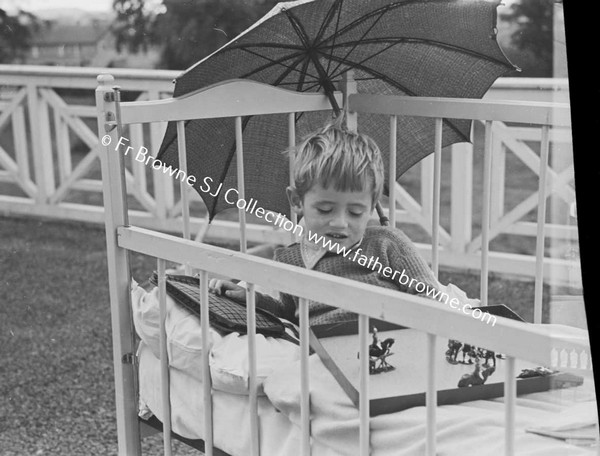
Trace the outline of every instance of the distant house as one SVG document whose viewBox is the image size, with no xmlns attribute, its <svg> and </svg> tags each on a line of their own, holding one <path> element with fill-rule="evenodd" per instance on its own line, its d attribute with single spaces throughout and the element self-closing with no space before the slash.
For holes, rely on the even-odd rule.
<svg viewBox="0 0 600 456">
<path fill-rule="evenodd" d="M 146 53 L 130 54 L 126 51 L 118 53 L 115 46 L 115 38 L 110 29 L 110 21 L 97 20 L 70 22 L 59 21 L 44 21 L 33 35 L 29 52 L 25 60 L 26 64 L 47 65 L 73 66 L 154 68 L 159 56 L 159 50 L 152 48 Z"/>
<path fill-rule="evenodd" d="M 106 22 L 95 21 L 85 24 L 73 24 L 50 21 L 45 21 L 33 36 L 27 62 L 29 64 L 77 66 L 90 66 L 98 55 L 114 47 L 114 39 L 110 30 L 110 24 Z"/>
</svg>

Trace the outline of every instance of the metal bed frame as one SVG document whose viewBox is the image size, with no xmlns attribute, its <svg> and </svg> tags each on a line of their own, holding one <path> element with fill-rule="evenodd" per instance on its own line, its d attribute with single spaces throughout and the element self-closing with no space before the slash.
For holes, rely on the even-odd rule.
<svg viewBox="0 0 600 456">
<path fill-rule="evenodd" d="M 109 75 L 99 75 L 96 96 L 99 135 L 108 145 L 101 147 L 110 295 L 112 318 L 119 455 L 140 455 L 140 438 L 148 426 L 138 420 L 136 396 L 135 335 L 131 324 L 129 250 L 157 258 L 161 322 L 161 355 L 163 403 L 166 416 L 170 416 L 168 366 L 164 325 L 166 304 L 165 277 L 166 261 L 172 261 L 199 272 L 201 301 L 208 302 L 208 274 L 221 274 L 248 282 L 248 344 L 250 367 L 250 415 L 252 442 L 247 454 L 259 455 L 256 377 L 255 316 L 255 285 L 270 287 L 300 297 L 301 402 L 302 440 L 300 455 L 310 455 L 308 300 L 314 300 L 359 313 L 360 373 L 360 455 L 369 454 L 368 347 L 368 318 L 373 317 L 426 332 L 428 364 L 426 392 L 426 455 L 436 455 L 436 374 L 434 360 L 437 338 L 460 334 L 465 340 L 507 355 L 504 385 L 505 415 L 505 455 L 514 455 L 516 391 L 515 358 L 592 376 L 592 369 L 589 345 L 557 337 L 540 327 L 502 319 L 493 327 L 427 299 L 297 268 L 249 255 L 247 251 L 245 211 L 240 209 L 240 253 L 190 240 L 188 186 L 181 181 L 182 225 L 183 238 L 130 225 L 128 219 L 126 181 L 126 157 L 115 149 L 124 125 L 158 122 L 177 122 L 180 169 L 185 171 L 186 149 L 184 122 L 188 119 L 219 117 L 235 117 L 236 146 L 239 196 L 244 197 L 243 143 L 242 116 L 273 114 L 289 115 L 289 145 L 295 144 L 294 114 L 300 112 L 331 109 L 327 98 L 320 94 L 300 94 L 250 81 L 234 80 L 215 85 L 181 98 L 120 103 L 114 79 Z M 545 221 L 545 200 L 549 190 L 546 178 L 550 127 L 570 125 L 569 106 L 564 104 L 384 96 L 354 93 L 350 77 L 335 95 L 340 105 L 347 106 L 351 123 L 362 113 L 388 114 L 390 121 L 390 152 L 395 151 L 396 116 L 425 116 L 435 119 L 436 143 L 434 154 L 435 170 L 432 239 L 432 268 L 437 275 L 440 254 L 439 243 L 440 180 L 443 118 L 458 118 L 485 122 L 484 177 L 481 265 L 481 300 L 486 303 L 487 289 L 492 147 L 491 133 L 493 121 L 523 122 L 539 126 L 542 136 L 538 220 Z M 204 451 L 207 455 L 222 454 L 213 444 L 212 435 L 210 375 L 208 365 L 208 350 L 203 350 L 205 417 Z M 538 223 L 536 277 L 535 322 L 541 322 L 541 296 L 544 267 L 544 223 Z M 389 208 L 396 208 L 394 162 L 389 165 Z M 171 422 L 165 418 L 163 425 L 164 455 L 171 455 Z M 208 346 L 208 308 L 203 304 L 201 314 L 204 343 Z M 395 226 L 395 210 L 390 210 L 390 225 Z M 564 353 L 574 355 L 566 362 Z"/>
</svg>

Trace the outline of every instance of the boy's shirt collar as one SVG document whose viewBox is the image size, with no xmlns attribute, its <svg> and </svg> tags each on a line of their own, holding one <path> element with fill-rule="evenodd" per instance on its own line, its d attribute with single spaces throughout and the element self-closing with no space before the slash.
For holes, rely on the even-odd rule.
<svg viewBox="0 0 600 456">
<path fill-rule="evenodd" d="M 338 255 L 337 253 L 310 241 L 306 235 L 300 238 L 300 249 L 303 262 L 307 269 L 314 269 L 318 262 L 327 255 Z M 361 245 L 363 238 L 362 238 L 348 250 L 352 250 Z"/>
</svg>

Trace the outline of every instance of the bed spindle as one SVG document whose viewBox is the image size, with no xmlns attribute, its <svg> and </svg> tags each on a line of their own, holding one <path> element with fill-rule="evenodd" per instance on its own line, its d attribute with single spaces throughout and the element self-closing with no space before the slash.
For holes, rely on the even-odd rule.
<svg viewBox="0 0 600 456">
<path fill-rule="evenodd" d="M 153 172 L 152 174 L 154 183 L 154 193 L 156 202 L 158 218 L 163 220 L 167 219 L 169 211 L 174 207 L 174 186 L 171 177 L 164 173 Z M 166 130 L 166 122 L 152 122 L 149 124 L 150 132 L 150 141 L 151 150 L 159 150 Z M 161 100 L 161 92 L 152 89 L 148 91 L 148 100 Z"/>
<path fill-rule="evenodd" d="M 504 397 L 505 405 L 505 456 L 514 456 L 515 425 L 516 393 L 516 383 L 515 362 L 515 358 L 507 355 L 506 362 Z"/>
<path fill-rule="evenodd" d="M 235 120 L 236 156 L 237 166 L 237 181 L 239 197 L 241 199 L 245 199 L 244 171 L 243 154 L 243 141 L 242 118 L 238 116 Z M 241 207 L 238 212 L 239 213 L 240 233 L 240 251 L 245 254 L 247 249 L 246 228 L 246 223 L 245 210 Z"/>
<path fill-rule="evenodd" d="M 98 148 L 102 170 L 103 182 L 103 195 L 106 239 L 109 293 L 110 299 L 116 410 L 118 450 L 119 455 L 140 455 L 140 429 L 137 419 L 138 407 L 136 385 L 137 373 L 134 365 L 123 361 L 135 353 L 136 341 L 131 325 L 132 313 L 130 303 L 130 280 L 131 276 L 127 250 L 118 246 L 117 227 L 128 225 L 127 198 L 125 176 L 124 154 L 115 153 L 114 144 L 118 143 L 121 131 L 117 121 L 117 97 L 112 87 L 115 81 L 111 75 L 103 74 L 97 77 L 98 85 L 96 90 L 97 124 L 99 134 L 108 136 L 110 146 L 101 142 Z"/>
<path fill-rule="evenodd" d="M 160 361 L 161 397 L 163 412 L 163 434 L 164 456 L 171 456 L 171 417 L 170 396 L 169 365 L 167 347 L 167 338 L 165 325 L 166 321 L 166 267 L 166 260 L 158 258 L 157 261 L 157 267 L 159 303 L 159 331 Z"/>
<path fill-rule="evenodd" d="M 180 183 L 180 192 L 182 216 L 182 233 L 184 239 L 191 239 L 190 226 L 189 199 L 189 195 L 188 191 L 189 187 L 185 180 L 179 179 Z M 178 154 L 179 168 L 187 176 L 187 155 L 185 129 L 185 121 L 177 121 L 177 134 Z M 191 275 L 191 269 L 190 265 L 186 263 L 184 266 L 186 275 Z"/>
<path fill-rule="evenodd" d="M 438 277 L 439 265 L 439 240 L 440 218 L 440 205 L 441 199 L 440 195 L 441 191 L 441 163 L 442 159 L 441 155 L 442 151 L 442 118 L 436 118 L 435 121 L 434 152 L 434 169 L 433 192 L 432 227 L 432 269 L 436 278 Z"/>
<path fill-rule="evenodd" d="M 247 304 L 246 308 L 247 314 L 247 331 L 248 343 L 249 365 L 249 399 L 250 421 L 251 443 L 251 455 L 258 456 L 260 453 L 258 413 L 258 401 L 256 356 L 256 311 L 255 288 L 255 284 L 248 284 L 246 296 L 247 296 Z"/>
<path fill-rule="evenodd" d="M 481 305 L 485 307 L 488 303 L 488 282 L 489 260 L 489 239 L 491 184 L 492 154 L 492 121 L 488 120 L 485 123 L 484 156 L 483 183 L 482 217 L 481 238 L 481 276 L 480 295 Z"/>
<path fill-rule="evenodd" d="M 143 195 L 147 198 L 147 190 L 146 167 L 142 161 L 135 160 L 135 154 L 131 154 L 131 166 L 134 179 L 133 180 L 133 184 L 138 194 Z M 143 124 L 132 124 L 129 126 L 131 138 L 131 143 L 134 148 L 138 148 L 144 144 Z"/>
<path fill-rule="evenodd" d="M 310 439 L 310 394 L 309 371 L 309 307 L 308 300 L 300 297 L 299 302 L 300 347 L 301 373 L 301 401 L 300 405 L 301 413 L 301 449 L 300 454 L 303 456 L 308 456 L 311 454 Z"/>
<path fill-rule="evenodd" d="M 390 140 L 389 151 L 389 174 L 388 187 L 389 191 L 388 196 L 388 215 L 391 227 L 396 227 L 396 170 L 397 162 L 396 158 L 397 150 L 397 116 L 393 115 L 390 118 L 390 135 L 389 142 Z"/>
<path fill-rule="evenodd" d="M 547 174 L 549 150 L 549 125 L 543 125 L 541 131 L 541 144 L 539 177 L 537 223 L 536 246 L 536 271 L 535 286 L 534 309 L 534 324 L 542 324 L 543 275 L 544 265 L 545 230 L 546 208 L 547 180 Z"/>
<path fill-rule="evenodd" d="M 212 399 L 211 382 L 209 359 L 211 344 L 209 337 L 210 332 L 209 323 L 209 304 L 208 285 L 209 281 L 207 271 L 204 270 L 199 272 L 200 304 L 201 342 L 203 347 L 202 354 L 202 369 L 204 416 L 204 432 L 205 452 L 206 456 L 213 456 L 213 445 Z"/>
<path fill-rule="evenodd" d="M 295 147 L 296 143 L 295 113 L 293 112 L 288 114 L 288 146 L 290 150 Z M 289 156 L 289 182 L 291 187 L 294 184 L 293 179 L 293 171 L 294 167 L 293 162 L 293 157 L 291 153 Z M 296 213 L 292 211 L 290 206 L 290 220 L 294 223 L 294 227 L 298 222 L 298 218 Z M 291 234 L 291 241 L 293 242 L 296 240 L 293 231 Z"/>
<path fill-rule="evenodd" d="M 429 333 L 427 335 L 427 375 L 426 398 L 426 456 L 436 456 L 436 416 L 437 400 L 436 377 L 436 364 L 435 360 L 438 355 L 436 349 L 437 335 Z"/>
<path fill-rule="evenodd" d="M 360 388 L 359 399 L 359 444 L 361 456 L 368 456 L 370 453 L 370 425 L 369 421 L 370 415 L 369 388 L 369 374 L 370 376 L 369 362 L 370 358 L 369 353 L 369 319 L 367 315 L 359 314 L 359 349 L 360 371 L 359 390 Z"/>
</svg>

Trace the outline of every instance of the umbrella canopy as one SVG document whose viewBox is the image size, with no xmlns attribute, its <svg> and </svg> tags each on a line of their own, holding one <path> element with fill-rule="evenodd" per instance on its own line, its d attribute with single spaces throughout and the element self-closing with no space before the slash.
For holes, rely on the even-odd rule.
<svg viewBox="0 0 600 456">
<path fill-rule="evenodd" d="M 261 20 L 230 42 L 183 73 L 176 81 L 174 96 L 181 96 L 227 79 L 244 78 L 297 91 L 320 91 L 331 94 L 344 73 L 352 68 L 359 93 L 438 97 L 481 98 L 498 77 L 516 69 L 505 57 L 496 40 L 496 0 L 302 0 L 279 4 Z M 289 183 L 288 159 L 281 153 L 287 146 L 287 115 L 244 117 L 243 124 L 245 181 L 246 199 L 253 198 L 263 207 L 289 216 L 289 206 L 284 189 Z M 227 188 L 237 188 L 234 119 L 222 119 L 192 120 L 186 123 L 186 142 L 188 153 L 188 172 L 197 177 L 197 189 L 207 206 L 211 220 L 219 211 L 233 207 L 225 201 L 223 191 L 215 197 L 199 189 L 205 176 Z M 399 117 L 397 132 L 397 177 L 434 150 L 434 119 Z M 373 138 L 383 151 L 384 163 L 389 162 L 387 122 L 383 116 L 360 114 L 359 130 Z M 443 123 L 443 145 L 470 140 L 471 121 L 446 119 Z M 176 124 L 170 123 L 157 158 L 178 167 Z M 299 137 L 321 126 L 328 117 L 327 112 L 297 115 L 296 126 Z"/>
</svg>

